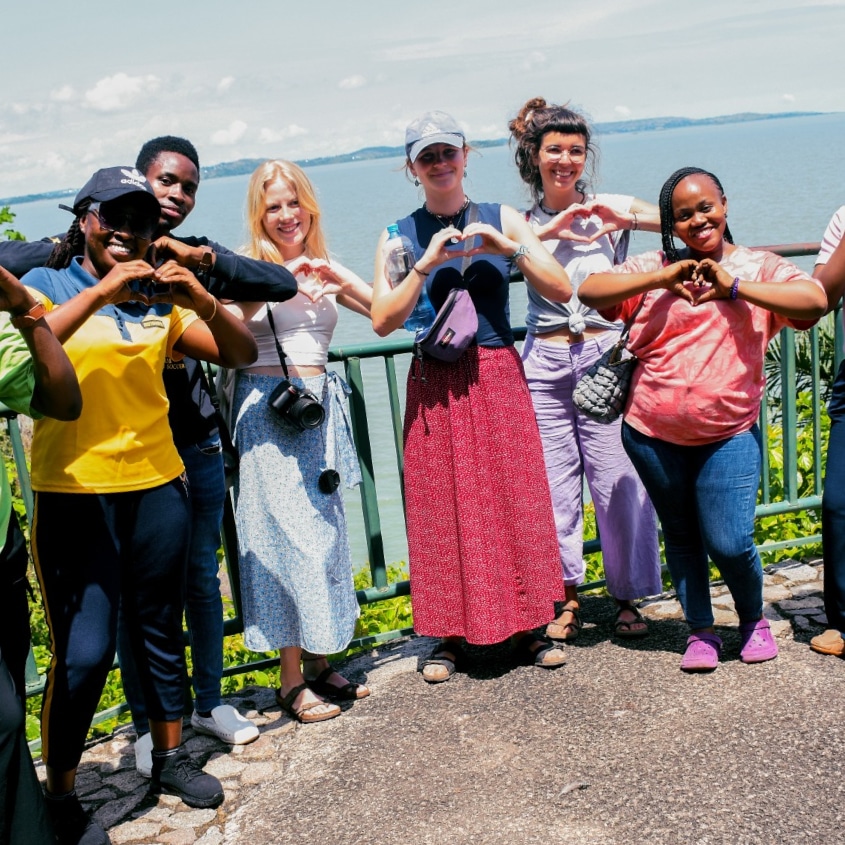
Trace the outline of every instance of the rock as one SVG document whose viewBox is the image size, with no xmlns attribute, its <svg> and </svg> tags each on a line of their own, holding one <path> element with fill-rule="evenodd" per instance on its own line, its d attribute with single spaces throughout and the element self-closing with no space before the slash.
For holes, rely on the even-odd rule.
<svg viewBox="0 0 845 845">
<path fill-rule="evenodd" d="M 109 837 L 114 845 L 121 845 L 128 842 L 151 842 L 156 838 L 161 829 L 161 823 L 140 823 L 133 820 L 119 825 L 110 829 L 108 832 Z"/>
<path fill-rule="evenodd" d="M 112 827 L 129 816 L 132 812 L 145 798 L 149 789 L 145 783 L 129 795 L 117 800 L 106 803 L 95 812 L 94 817 L 101 826 L 107 829 Z"/>
<path fill-rule="evenodd" d="M 779 608 L 783 611 L 788 612 L 796 612 L 802 610 L 807 610 L 812 608 L 823 607 L 824 603 L 822 598 L 815 597 L 799 599 L 786 599 L 778 603 Z"/>
<path fill-rule="evenodd" d="M 164 845 L 193 845 L 196 841 L 196 835 L 191 827 L 183 829 L 173 830 L 161 834 L 157 838 Z"/>
<path fill-rule="evenodd" d="M 218 753 L 213 755 L 206 764 L 204 768 L 205 772 L 219 778 L 233 777 L 239 775 L 248 765 L 244 762 L 240 762 L 234 759 L 228 754 L 222 754 Z"/>
<path fill-rule="evenodd" d="M 774 621 L 770 621 L 770 628 L 774 637 L 779 638 L 785 638 L 791 636 L 793 632 L 792 623 L 786 620 L 778 620 Z"/>
<path fill-rule="evenodd" d="M 173 813 L 166 823 L 167 826 L 181 830 L 188 828 L 195 828 L 204 826 L 214 821 L 218 815 L 215 809 L 189 809 L 179 812 Z"/>
<path fill-rule="evenodd" d="M 218 845 L 223 842 L 223 835 L 221 829 L 214 827 L 210 827 L 201 838 L 196 841 L 196 845 Z"/>
<path fill-rule="evenodd" d="M 797 615 L 793 617 L 793 622 L 796 628 L 800 630 L 807 631 L 811 629 L 811 626 L 806 616 L 801 615 Z"/>
<path fill-rule="evenodd" d="M 766 602 L 773 603 L 781 601 L 792 597 L 792 594 L 789 589 L 782 585 L 774 585 L 770 586 L 764 587 L 764 598 Z"/>
<path fill-rule="evenodd" d="M 242 784 L 249 785 L 259 784 L 274 777 L 279 768 L 278 764 L 253 762 L 246 768 L 241 777 Z"/>
</svg>

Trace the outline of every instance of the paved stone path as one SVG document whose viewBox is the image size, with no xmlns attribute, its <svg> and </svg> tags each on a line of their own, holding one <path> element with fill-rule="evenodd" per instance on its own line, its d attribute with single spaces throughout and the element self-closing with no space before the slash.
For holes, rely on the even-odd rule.
<svg viewBox="0 0 845 845">
<path fill-rule="evenodd" d="M 374 693 L 331 722 L 302 727 L 281 714 L 271 689 L 253 688 L 227 700 L 260 726 L 262 736 L 250 745 L 230 748 L 185 726 L 185 746 L 226 788 L 226 801 L 217 810 L 192 810 L 173 797 L 149 797 L 147 783 L 135 773 L 130 728 L 88 748 L 80 765 L 77 790 L 116 843 L 178 845 L 232 843 L 404 843 L 586 843 L 600 845 L 631 838 L 641 842 L 694 843 L 842 842 L 843 777 L 840 767 L 843 715 L 841 704 L 845 662 L 811 653 L 805 643 L 824 627 L 821 562 L 785 562 L 765 570 L 765 610 L 781 646 L 780 658 L 755 668 L 738 662 L 737 620 L 726 587 L 714 585 L 713 600 L 726 649 L 718 672 L 692 677 L 677 671 L 686 633 L 679 606 L 671 593 L 644 602 L 641 609 L 652 625 L 649 638 L 623 643 L 608 638 L 615 607 L 609 598 L 584 597 L 585 627 L 564 668 L 551 673 L 527 667 L 514 669 L 507 648 L 478 650 L 477 664 L 445 685 L 427 686 L 417 675 L 418 659 L 432 648 L 429 639 L 407 639 L 350 661 L 343 670 L 355 680 L 365 680 Z M 789 705 L 803 694 L 839 711 L 828 719 L 796 725 Z M 788 740 L 778 722 L 809 738 L 806 758 L 782 756 Z M 809 814 L 821 782 L 830 793 L 830 818 L 823 803 Z M 758 768 L 758 783 L 747 788 L 744 773 Z"/>
</svg>

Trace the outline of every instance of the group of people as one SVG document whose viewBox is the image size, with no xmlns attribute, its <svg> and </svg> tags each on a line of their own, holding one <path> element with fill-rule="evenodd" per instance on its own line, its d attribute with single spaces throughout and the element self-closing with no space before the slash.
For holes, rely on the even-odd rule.
<svg viewBox="0 0 845 845">
<path fill-rule="evenodd" d="M 575 110 L 534 98 L 509 123 L 516 165 L 533 202 L 527 211 L 467 198 L 463 186 L 469 147 L 460 124 L 442 111 L 422 114 L 405 131 L 406 172 L 425 196 L 422 206 L 396 223 L 415 251 L 407 277 L 391 284 L 381 234 L 371 284 L 330 257 L 315 191 L 303 170 L 289 161 L 267 161 L 252 174 L 245 199 L 248 241 L 238 254 L 207 239 L 172 235 L 194 207 L 200 177 L 197 151 L 184 139 L 167 136 L 144 144 L 135 166 L 100 169 L 75 197 L 68 233 L 39 243 L 0 243 L 0 308 L 14 316 L 0 346 L 0 400 L 36 417 L 31 475 L 36 496 L 31 545 L 53 644 L 42 707 L 42 747 L 47 777 L 44 813 L 21 733 L 24 550 L 4 487 L 0 528 L 8 526 L 3 576 L 18 586 L 17 612 L 2 615 L 0 695 L 20 717 L 0 723 L 6 735 L 7 806 L 23 808 L 0 822 L 12 831 L 26 812 L 28 841 L 72 843 L 107 843 L 109 837 L 80 805 L 74 789 L 76 766 L 116 649 L 137 735 L 136 766 L 156 790 L 176 794 L 193 807 L 217 807 L 223 786 L 180 749 L 185 673 L 181 618 L 186 617 L 192 650 L 195 728 L 233 745 L 253 741 L 259 729 L 221 698 L 223 617 L 216 551 L 227 487 L 221 441 L 230 433 L 239 458 L 233 481 L 246 646 L 280 653 L 279 707 L 302 724 L 330 719 L 371 691 L 336 671 L 326 658 L 349 645 L 358 614 L 341 486 L 360 482 L 343 379 L 325 369 L 339 304 L 369 318 L 383 336 L 403 326 L 424 290 L 436 311 L 455 287 L 467 290 L 479 320 L 475 341 L 455 361 L 416 358 L 408 375 L 404 428 L 406 522 L 415 631 L 437 640 L 420 671 L 428 684 L 447 682 L 468 658 L 464 647 L 512 640 L 517 660 L 548 670 L 566 663 L 565 645 L 582 629 L 578 589 L 583 580 L 583 494 L 585 478 L 595 507 L 608 587 L 617 604 L 614 635 L 633 639 L 649 633 L 635 602 L 661 590 L 657 524 L 664 532 L 666 562 L 691 631 L 680 667 L 689 672 L 716 670 L 722 651 L 710 604 L 708 559 L 717 564 L 736 603 L 744 663 L 770 661 L 778 651 L 762 609 L 762 568 L 752 532 L 761 461 L 758 420 L 766 344 L 781 327 L 808 328 L 835 305 L 845 286 L 842 210 L 825 237 L 815 279 L 776 255 L 736 246 L 727 225 L 727 199 L 717 176 L 696 167 L 679 170 L 664 183 L 658 206 L 628 195 L 592 193 L 589 181 L 597 156 L 589 122 Z M 637 364 L 623 420 L 601 424 L 576 409 L 575 383 L 618 339 L 624 323 Z M 845 550 L 840 567 L 826 567 L 827 614 L 835 629 L 812 642 L 819 652 L 843 654 Z M 517 268 L 528 287 L 527 341 L 519 354 L 509 320 L 509 283 Z M 840 371 L 832 408 L 829 474 L 844 457 L 845 370 Z M 825 549 L 845 542 L 845 495 L 825 489 Z M 630 231 L 660 232 L 663 249 L 628 258 Z M 218 412 L 200 361 L 220 366 Z"/>
</svg>

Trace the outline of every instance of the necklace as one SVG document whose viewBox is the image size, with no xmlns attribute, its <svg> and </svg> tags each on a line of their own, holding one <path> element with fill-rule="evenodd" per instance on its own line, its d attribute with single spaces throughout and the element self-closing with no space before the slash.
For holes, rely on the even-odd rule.
<svg viewBox="0 0 845 845">
<path fill-rule="evenodd" d="M 440 215 L 432 212 L 424 202 L 423 208 L 428 214 L 436 219 L 440 224 L 442 228 L 447 228 L 453 226 L 460 229 L 460 225 L 463 216 L 470 203 L 470 199 L 465 196 L 464 201 L 458 211 L 451 215 Z"/>
<path fill-rule="evenodd" d="M 551 216 L 555 216 L 565 209 L 552 210 L 552 209 L 547 208 L 541 200 L 538 204 L 541 210 L 545 213 Z M 586 194 L 582 191 L 578 191 L 581 195 L 581 203 L 584 203 L 586 200 Z"/>
</svg>

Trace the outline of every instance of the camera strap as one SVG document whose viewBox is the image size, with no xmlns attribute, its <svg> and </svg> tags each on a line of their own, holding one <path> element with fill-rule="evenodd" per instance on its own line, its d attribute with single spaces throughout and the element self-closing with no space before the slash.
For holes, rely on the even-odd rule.
<svg viewBox="0 0 845 845">
<path fill-rule="evenodd" d="M 268 301 L 265 305 L 267 312 L 268 323 L 269 323 L 285 379 L 289 379 L 289 372 L 286 364 L 284 351 L 278 339 L 278 338 L 270 304 Z"/>
</svg>

